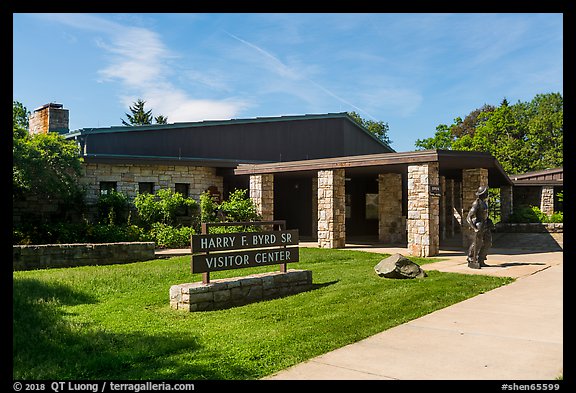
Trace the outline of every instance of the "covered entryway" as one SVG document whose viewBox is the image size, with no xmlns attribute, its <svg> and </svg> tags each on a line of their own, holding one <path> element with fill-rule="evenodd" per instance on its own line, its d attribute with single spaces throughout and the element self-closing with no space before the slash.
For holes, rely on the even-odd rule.
<svg viewBox="0 0 576 393">
<path fill-rule="evenodd" d="M 330 248 L 344 247 L 348 238 L 363 237 L 391 244 L 406 244 L 412 255 L 428 257 L 438 254 L 440 240 L 458 232 L 462 233 L 462 245 L 466 246 L 472 234 L 462 224 L 473 201 L 477 188 L 484 185 L 504 189 L 504 196 L 508 195 L 512 183 L 495 158 L 488 153 L 438 150 L 378 154 L 263 164 L 242 164 L 234 171 L 238 175 L 250 175 L 250 194 L 264 219 L 286 219 L 288 227 L 300 229 L 305 237 L 308 233 L 317 241 L 319 247 Z M 508 198 L 503 197 L 502 201 L 505 205 Z"/>
</svg>

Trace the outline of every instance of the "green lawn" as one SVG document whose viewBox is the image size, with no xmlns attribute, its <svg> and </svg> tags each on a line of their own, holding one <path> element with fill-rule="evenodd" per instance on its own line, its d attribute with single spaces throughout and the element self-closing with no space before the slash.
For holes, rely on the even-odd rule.
<svg viewBox="0 0 576 393">
<path fill-rule="evenodd" d="M 301 262 L 288 265 L 293 269 L 310 269 L 313 273 L 314 289 L 300 294 L 219 311 L 189 312 L 169 308 L 169 287 L 175 284 L 201 281 L 201 275 L 190 275 L 190 256 L 178 257 L 130 264 L 13 272 L 13 379 L 159 379 L 192 380 L 257 379 L 285 368 L 510 282 L 513 279 L 430 271 L 426 279 L 396 280 L 378 277 L 372 268 L 386 255 L 357 251 L 302 248 L 300 254 Z M 275 270 L 276 266 L 211 273 L 211 280 Z M 432 260 L 410 258 L 421 265 Z"/>
</svg>

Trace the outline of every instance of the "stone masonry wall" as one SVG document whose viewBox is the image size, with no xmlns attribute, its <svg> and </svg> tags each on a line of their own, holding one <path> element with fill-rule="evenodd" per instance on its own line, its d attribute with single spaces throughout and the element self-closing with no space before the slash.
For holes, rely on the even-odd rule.
<svg viewBox="0 0 576 393">
<path fill-rule="evenodd" d="M 386 243 L 400 243 L 406 241 L 406 229 L 403 221 L 402 212 L 402 175 L 394 173 L 378 174 L 378 184 L 379 188 L 378 201 L 379 227 L 379 241 Z"/>
<path fill-rule="evenodd" d="M 542 186 L 541 197 L 540 209 L 545 215 L 550 215 L 554 213 L 554 186 Z"/>
<path fill-rule="evenodd" d="M 66 244 L 31 245 L 13 245 L 13 270 L 29 270 L 36 269 L 69 267 L 91 265 L 103 265 L 136 262 L 155 259 L 154 242 L 120 242 L 116 243 L 88 243 Z"/>
<path fill-rule="evenodd" d="M 88 163 L 84 165 L 84 174 L 79 182 L 87 187 L 86 202 L 91 203 L 97 202 L 100 192 L 100 181 L 109 181 L 117 183 L 117 191 L 126 194 L 129 198 L 133 198 L 137 195 L 139 182 L 154 182 L 154 192 L 161 188 L 175 188 L 175 183 L 189 183 L 189 196 L 197 200 L 203 192 L 211 186 L 216 186 L 221 192 L 223 188 L 223 178 L 216 175 L 216 168 L 181 165 L 156 165 L 122 164 Z"/>
<path fill-rule="evenodd" d="M 345 247 L 345 169 L 335 169 L 333 170 L 324 170 L 318 171 L 318 246 L 321 248 L 340 248 Z"/>
<path fill-rule="evenodd" d="M 429 185 L 439 185 L 439 171 L 437 162 L 428 162 L 430 163 L 419 165 L 408 165 L 408 213 L 407 222 L 408 248 L 411 255 L 421 257 L 427 257 L 436 255 L 439 251 L 439 197 L 430 195 Z"/>
<path fill-rule="evenodd" d="M 222 309 L 238 306 L 266 299 L 270 299 L 294 294 L 312 289 L 312 270 L 296 270 L 290 269 L 285 273 L 276 271 L 241 277 L 213 280 L 207 284 L 200 282 L 173 285 L 170 289 L 170 306 L 174 309 L 190 311 L 202 311 Z"/>
<path fill-rule="evenodd" d="M 262 175 L 250 175 L 250 197 L 253 201 L 255 205 L 257 213 L 261 215 L 263 221 L 270 221 L 274 219 L 274 174 L 264 174 Z"/>
</svg>

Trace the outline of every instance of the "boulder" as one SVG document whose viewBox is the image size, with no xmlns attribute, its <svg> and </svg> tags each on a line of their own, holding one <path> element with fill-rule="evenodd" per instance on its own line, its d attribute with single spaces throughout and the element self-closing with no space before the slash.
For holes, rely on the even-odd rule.
<svg viewBox="0 0 576 393">
<path fill-rule="evenodd" d="M 381 277 L 402 279 L 409 278 L 422 278 L 428 276 L 420 267 L 420 266 L 402 255 L 398 253 L 380 261 L 374 268 L 376 273 Z"/>
</svg>

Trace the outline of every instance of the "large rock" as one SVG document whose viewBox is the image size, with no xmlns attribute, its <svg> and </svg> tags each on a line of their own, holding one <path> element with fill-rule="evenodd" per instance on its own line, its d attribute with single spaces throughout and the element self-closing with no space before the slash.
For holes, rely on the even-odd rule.
<svg viewBox="0 0 576 393">
<path fill-rule="evenodd" d="M 376 273 L 381 277 L 402 279 L 409 278 L 422 278 L 428 276 L 420 267 L 420 266 L 402 255 L 398 253 L 380 261 L 374 268 Z"/>
</svg>

